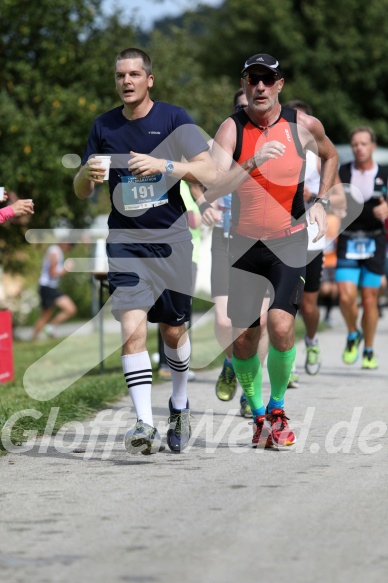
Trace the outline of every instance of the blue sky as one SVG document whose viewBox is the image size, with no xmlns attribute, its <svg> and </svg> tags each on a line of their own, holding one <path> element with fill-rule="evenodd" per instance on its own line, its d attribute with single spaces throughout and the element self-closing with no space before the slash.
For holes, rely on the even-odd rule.
<svg viewBox="0 0 388 583">
<path fill-rule="evenodd" d="M 174 17 L 183 13 L 186 9 L 195 8 L 196 4 L 202 3 L 211 6 L 216 6 L 221 4 L 222 0 L 140 0 L 103 0 L 102 3 L 103 10 L 107 13 L 112 12 L 114 6 L 120 7 L 125 15 L 129 19 L 134 16 L 138 25 L 145 30 L 150 30 L 154 21 L 164 17 L 170 16 Z"/>
</svg>

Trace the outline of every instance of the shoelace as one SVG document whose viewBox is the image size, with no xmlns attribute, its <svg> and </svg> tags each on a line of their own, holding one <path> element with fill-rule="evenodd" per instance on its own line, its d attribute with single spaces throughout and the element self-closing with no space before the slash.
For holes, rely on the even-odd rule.
<svg viewBox="0 0 388 583">
<path fill-rule="evenodd" d="M 268 414 L 268 417 L 271 425 L 276 424 L 280 418 L 280 430 L 283 430 L 287 425 L 287 421 L 290 419 L 285 415 L 284 411 L 283 413 L 277 413 L 273 414 L 273 413 Z"/>
<path fill-rule="evenodd" d="M 174 430 L 177 435 L 186 434 L 190 432 L 190 419 L 192 416 L 188 413 L 173 413 L 168 419 L 168 423 L 172 424 L 175 423 L 175 428 Z"/>
<path fill-rule="evenodd" d="M 233 368 L 229 366 L 225 366 L 225 367 L 222 372 L 223 372 L 222 377 L 223 375 L 223 380 L 228 383 L 231 383 L 234 379 L 235 375 L 234 370 Z"/>
<path fill-rule="evenodd" d="M 317 360 L 319 356 L 319 348 L 315 346 L 310 346 L 312 347 L 308 347 L 307 354 L 308 363 L 311 364 L 316 364 Z"/>
<path fill-rule="evenodd" d="M 258 422 L 256 421 L 255 421 L 251 423 L 256 425 L 256 430 L 252 440 L 253 441 L 261 436 L 261 433 L 263 429 L 264 425 L 264 420 Z"/>
<path fill-rule="evenodd" d="M 347 351 L 351 351 L 354 345 L 356 345 L 357 342 L 358 344 L 360 339 L 360 335 L 359 333 L 355 339 L 347 340 L 347 345 L 346 349 Z"/>
<path fill-rule="evenodd" d="M 153 439 L 155 437 L 156 433 L 156 428 L 150 427 L 151 428 L 146 428 L 143 423 L 144 422 L 137 422 L 135 429 L 135 431 L 142 431 L 149 439 Z"/>
</svg>

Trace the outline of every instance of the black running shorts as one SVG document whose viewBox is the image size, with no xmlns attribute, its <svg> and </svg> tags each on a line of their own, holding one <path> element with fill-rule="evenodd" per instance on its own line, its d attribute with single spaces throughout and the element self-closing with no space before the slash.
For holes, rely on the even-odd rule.
<svg viewBox="0 0 388 583">
<path fill-rule="evenodd" d="M 229 265 L 228 242 L 228 238 L 224 236 L 224 228 L 214 227 L 212 234 L 211 259 L 211 295 L 212 297 L 228 295 L 229 281 Z"/>
<path fill-rule="evenodd" d="M 307 251 L 306 280 L 304 290 L 306 292 L 318 292 L 322 276 L 323 260 L 323 251 L 317 254 L 315 252 L 311 252 Z"/>
<path fill-rule="evenodd" d="M 39 291 L 42 309 L 48 309 L 54 306 L 57 299 L 65 294 L 56 288 L 52 288 L 48 286 L 40 286 Z"/>
<path fill-rule="evenodd" d="M 147 317 L 149 322 L 160 323 L 177 326 L 189 321 L 191 312 L 192 274 L 192 243 L 190 239 L 182 242 L 162 244 L 107 243 L 107 251 L 109 266 L 109 271 L 108 275 L 109 289 L 113 301 L 112 312 L 116 319 L 120 320 L 119 312 L 137 309 L 143 309 L 148 312 Z"/>
<path fill-rule="evenodd" d="M 234 327 L 244 328 L 253 327 L 260 325 L 260 313 L 263 299 L 268 287 L 270 299 L 270 309 L 280 309 L 295 316 L 300 306 L 304 288 L 306 268 L 307 240 L 307 229 L 290 236 L 265 242 L 252 240 L 234 233 L 229 240 L 229 254 L 231 267 L 228 300 L 228 315 Z"/>
</svg>

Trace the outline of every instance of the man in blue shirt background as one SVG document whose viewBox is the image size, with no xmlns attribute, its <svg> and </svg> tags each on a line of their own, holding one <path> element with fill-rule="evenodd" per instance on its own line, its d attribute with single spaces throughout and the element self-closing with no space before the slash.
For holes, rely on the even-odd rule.
<svg viewBox="0 0 388 583">
<path fill-rule="evenodd" d="M 91 130 L 80 169 L 74 180 L 75 192 L 80 199 L 91 195 L 96 184 L 101 184 L 105 170 L 95 155 L 111 155 L 112 161 L 109 176 L 109 188 L 112 207 L 108 222 L 109 230 L 107 249 L 109 264 L 108 282 L 113 303 L 112 312 L 121 324 L 123 340 L 122 363 L 125 378 L 136 410 L 137 420 L 135 428 L 128 431 L 125 437 L 125 446 L 129 452 L 155 453 L 165 448 L 153 422 L 151 399 L 152 372 L 150 358 L 146 346 L 148 321 L 159 323 L 164 343 L 165 354 L 172 372 L 172 393 L 169 403 L 170 416 L 166 442 L 172 451 L 179 452 L 187 446 L 191 434 L 189 404 L 187 398 L 187 381 L 190 357 L 190 344 L 185 324 L 189 321 L 191 308 L 191 264 L 192 244 L 183 202 L 180 193 L 180 179 L 208 185 L 215 180 L 215 170 L 208 151 L 208 146 L 191 118 L 182 108 L 152 100 L 149 94 L 154 82 L 151 60 L 145 52 L 135 48 L 123 50 L 116 58 L 115 71 L 116 88 L 123 105 L 107 112 L 96 119 Z"/>
</svg>

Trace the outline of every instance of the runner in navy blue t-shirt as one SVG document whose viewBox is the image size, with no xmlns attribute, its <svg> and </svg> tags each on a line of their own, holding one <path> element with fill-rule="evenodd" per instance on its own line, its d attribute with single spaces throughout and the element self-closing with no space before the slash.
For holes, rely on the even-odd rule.
<svg viewBox="0 0 388 583">
<path fill-rule="evenodd" d="M 91 130 L 80 169 L 74 180 L 75 192 L 79 198 L 90 197 L 96 184 L 102 184 L 105 171 L 97 155 L 111 155 L 109 178 L 111 210 L 108 222 L 109 230 L 107 249 L 109 264 L 108 282 L 113 302 L 113 313 L 120 322 L 123 336 L 122 364 L 124 373 L 137 415 L 137 425 L 126 433 L 125 446 L 129 452 L 155 453 L 164 449 L 161 438 L 153 423 L 151 400 L 152 373 L 150 359 L 146 346 L 148 321 L 159 323 L 164 342 L 165 353 L 172 372 L 172 395 L 169 401 L 170 427 L 167 433 L 167 443 L 171 450 L 178 452 L 186 447 L 190 438 L 189 405 L 187 398 L 187 380 L 190 356 L 190 344 L 185 325 L 191 314 L 191 264 L 192 244 L 183 201 L 180 195 L 180 179 L 209 185 L 215 180 L 215 170 L 208 151 L 208 145 L 191 118 L 182 108 L 151 100 L 149 93 L 154 81 L 150 57 L 140 49 L 131 48 L 123 51 L 116 57 L 115 72 L 116 88 L 123 105 L 105 113 L 96 119 Z"/>
</svg>

